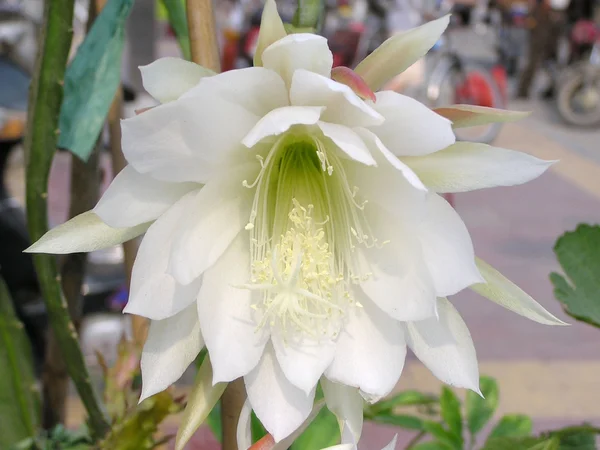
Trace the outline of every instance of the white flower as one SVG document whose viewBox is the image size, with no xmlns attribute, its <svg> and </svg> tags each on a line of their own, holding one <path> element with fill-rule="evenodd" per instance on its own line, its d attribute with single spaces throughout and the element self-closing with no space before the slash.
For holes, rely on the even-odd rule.
<svg viewBox="0 0 600 450">
<path fill-rule="evenodd" d="M 523 183 L 540 175 L 549 164 L 522 153 L 477 144 L 455 143 L 451 121 L 412 99 L 393 92 L 377 92 L 375 100 L 363 100 L 366 84 L 351 73 L 347 85 L 331 79 L 332 55 L 324 38 L 310 34 L 285 35 L 272 1 L 268 1 L 257 57 L 262 66 L 216 74 L 188 62 L 167 57 L 141 69 L 145 88 L 163 104 L 122 123 L 124 153 L 130 165 L 118 175 L 94 209 L 47 233 L 30 251 L 61 253 L 88 251 L 122 242 L 146 231 L 135 262 L 126 312 L 152 319 L 142 359 L 143 399 L 164 389 L 177 380 L 205 344 L 209 351 L 216 383 L 244 377 L 251 407 L 278 442 L 290 434 L 307 418 L 313 406 L 316 384 L 321 380 L 327 403 L 344 424 L 345 442 L 358 440 L 362 426 L 362 397 L 372 402 L 388 394 L 401 376 L 407 347 L 443 382 L 479 391 L 476 352 L 464 322 L 446 297 L 476 283 L 483 295 L 543 324 L 560 322 L 487 265 L 484 279 L 477 266 L 469 233 L 456 211 L 438 194 Z M 391 39 L 356 68 L 372 90 L 422 56 L 446 28 L 447 17 Z M 508 120 L 500 112 L 476 109 L 473 113 L 482 120 Z M 445 116 L 465 114 L 460 108 L 448 108 Z"/>
</svg>

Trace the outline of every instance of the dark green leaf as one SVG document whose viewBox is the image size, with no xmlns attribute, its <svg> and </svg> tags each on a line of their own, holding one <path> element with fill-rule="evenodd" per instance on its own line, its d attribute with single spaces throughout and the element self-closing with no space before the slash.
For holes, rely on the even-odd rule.
<svg viewBox="0 0 600 450">
<path fill-rule="evenodd" d="M 444 428 L 442 424 L 436 422 L 428 421 L 424 421 L 423 426 L 424 430 L 431 434 L 434 437 L 441 443 L 451 448 L 451 449 L 462 450 L 463 446 L 462 438 L 459 438 L 455 433 L 448 430 Z"/>
<path fill-rule="evenodd" d="M 330 412 L 327 408 L 323 408 L 319 413 L 315 419 L 293 444 L 290 448 L 292 450 L 319 450 L 334 445 L 340 441 L 340 434 L 337 419 L 334 414 Z"/>
<path fill-rule="evenodd" d="M 259 440 L 267 434 L 266 430 L 260 421 L 255 414 L 252 410 L 251 421 L 251 432 L 253 443 Z"/>
<path fill-rule="evenodd" d="M 418 417 L 409 415 L 395 414 L 386 414 L 382 413 L 372 418 L 372 420 L 379 423 L 383 423 L 400 427 L 413 430 L 423 430 L 423 420 Z"/>
<path fill-rule="evenodd" d="M 482 376 L 480 379 L 480 389 L 484 397 L 483 398 L 473 391 L 468 391 L 466 395 L 466 411 L 468 427 L 472 436 L 476 435 L 487 423 L 492 417 L 498 406 L 499 394 L 497 383 L 492 377 Z"/>
<path fill-rule="evenodd" d="M 222 442 L 222 432 L 221 409 L 221 403 L 222 402 L 218 401 L 207 417 L 206 422 L 213 434 L 216 439 L 220 442 Z"/>
<path fill-rule="evenodd" d="M 185 4 L 185 0 L 161 0 L 162 4 L 167 12 L 169 22 L 176 36 L 183 55 L 185 59 L 190 60 L 191 56 L 186 10 Z"/>
<path fill-rule="evenodd" d="M 557 437 L 553 437 L 553 438 L 548 439 L 532 446 L 528 449 L 531 450 L 559 450 L 560 441 Z"/>
<path fill-rule="evenodd" d="M 554 286 L 554 293 L 556 297 L 563 305 L 566 312 L 576 319 L 600 327 L 600 227 L 580 224 L 574 232 L 568 232 L 559 238 L 554 248 L 558 260 L 568 279 L 556 273 L 551 273 L 550 278 Z"/>
<path fill-rule="evenodd" d="M 514 414 L 503 416 L 492 430 L 488 438 L 489 439 L 501 437 L 524 437 L 530 435 L 532 430 L 532 419 L 526 415 Z"/>
<path fill-rule="evenodd" d="M 401 392 L 395 395 L 394 396 L 371 405 L 369 409 L 373 415 L 383 412 L 392 412 L 397 407 L 419 405 L 429 405 L 433 403 L 437 403 L 439 401 L 434 395 L 424 394 L 418 391 L 409 390 Z"/>
<path fill-rule="evenodd" d="M 430 442 L 426 442 L 420 443 L 411 448 L 411 450 L 448 450 L 453 448 L 454 447 L 449 447 L 446 445 L 440 442 L 434 441 L 428 441 Z"/>
<path fill-rule="evenodd" d="M 59 125 L 60 133 L 58 147 L 67 149 L 85 161 L 89 156 L 102 129 L 112 101 L 121 79 L 121 61 L 124 42 L 124 27 L 134 0 L 109 0 L 98 16 L 67 70 L 64 85 L 64 99 L 61 107 Z"/>
<path fill-rule="evenodd" d="M 35 437 L 38 430 L 39 420 L 39 397 L 36 389 L 30 344 L 22 324 L 15 315 L 11 298 L 3 279 L 0 278 L 0 437 L 0 448 L 8 448 L 27 438 Z"/>
<path fill-rule="evenodd" d="M 532 447 L 546 440 L 534 437 L 495 437 L 489 439 L 482 450 L 528 450 Z"/>
<path fill-rule="evenodd" d="M 560 440 L 560 450 L 596 450 L 596 438 L 594 432 L 583 432 L 561 436 L 559 431 L 558 436 Z"/>
<path fill-rule="evenodd" d="M 463 425 L 462 423 L 461 406 L 460 402 L 452 390 L 444 385 L 440 399 L 441 414 L 443 419 L 449 427 L 450 432 L 454 434 L 459 441 L 461 449 L 463 442 L 462 431 Z"/>
</svg>

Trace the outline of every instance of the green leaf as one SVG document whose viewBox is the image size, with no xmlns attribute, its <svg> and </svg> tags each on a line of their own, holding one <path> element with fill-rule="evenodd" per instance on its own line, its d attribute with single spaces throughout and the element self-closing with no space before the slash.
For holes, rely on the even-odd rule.
<svg viewBox="0 0 600 450">
<path fill-rule="evenodd" d="M 298 6 L 292 21 L 292 25 L 296 28 L 311 28 L 318 29 L 319 27 L 324 9 L 323 2 L 319 0 L 298 0 Z"/>
<path fill-rule="evenodd" d="M 222 402 L 218 401 L 213 408 L 207 417 L 206 422 L 217 441 L 222 442 L 222 431 L 221 408 L 221 403 Z"/>
<path fill-rule="evenodd" d="M 559 431 L 557 434 L 560 440 L 559 450 L 596 450 L 596 438 L 594 432 L 581 432 L 572 434 L 568 434 L 561 436 Z"/>
<path fill-rule="evenodd" d="M 482 450 L 528 450 L 532 447 L 546 440 L 534 437 L 495 437 L 488 440 Z"/>
<path fill-rule="evenodd" d="M 600 279 L 598 275 L 600 271 L 600 227 L 580 224 L 575 231 L 565 233 L 558 240 L 554 248 L 558 260 L 568 279 L 556 273 L 551 273 L 550 278 L 554 286 L 554 293 L 556 297 L 563 305 L 566 312 L 576 319 L 600 327 Z"/>
<path fill-rule="evenodd" d="M 185 0 L 161 0 L 162 6 L 165 8 L 169 22 L 176 36 L 183 55 L 185 59 L 190 60 L 191 56 L 187 18 L 185 3 Z"/>
<path fill-rule="evenodd" d="M 494 378 L 483 376 L 480 379 L 480 389 L 484 397 L 483 398 L 473 391 L 468 391 L 466 395 L 466 411 L 468 427 L 472 436 L 476 435 L 487 423 L 492 417 L 498 406 L 499 396 L 498 386 Z"/>
<path fill-rule="evenodd" d="M 445 429 L 442 424 L 436 422 L 428 421 L 424 421 L 423 426 L 424 430 L 431 434 L 434 437 L 441 443 L 447 446 L 452 449 L 462 450 L 463 446 L 462 438 L 460 438 L 453 432 Z"/>
<path fill-rule="evenodd" d="M 251 432 L 253 443 L 259 440 L 262 438 L 268 433 L 254 412 L 252 410 L 251 417 Z"/>
<path fill-rule="evenodd" d="M 396 414 L 392 414 L 380 413 L 371 419 L 376 422 L 387 424 L 413 430 L 423 430 L 424 428 L 423 423 L 425 422 L 421 418 L 414 416 L 410 415 Z"/>
<path fill-rule="evenodd" d="M 419 391 L 410 390 L 408 391 L 404 391 L 397 394 L 390 398 L 378 402 L 372 405 L 368 408 L 370 413 L 374 416 L 380 413 L 386 412 L 387 413 L 392 412 L 396 407 L 420 405 L 428 405 L 438 403 L 439 399 L 435 396 L 419 392 Z"/>
<path fill-rule="evenodd" d="M 78 49 L 75 57 L 67 69 L 64 82 L 64 97 L 60 112 L 59 127 L 60 133 L 58 146 L 69 150 L 83 160 L 87 160 L 102 129 L 112 101 L 121 79 L 121 62 L 124 43 L 124 27 L 134 0 L 109 0 L 96 19 L 84 41 Z"/>
<path fill-rule="evenodd" d="M 452 390 L 444 385 L 440 399 L 441 412 L 441 416 L 448 426 L 450 430 L 458 439 L 461 449 L 463 443 L 462 430 L 463 428 L 461 412 L 461 406 L 460 402 Z"/>
<path fill-rule="evenodd" d="M 340 433 L 337 419 L 334 414 L 330 412 L 327 408 L 322 408 L 318 415 L 308 427 L 294 442 L 290 448 L 293 450 L 320 450 L 334 445 L 340 441 Z"/>
<path fill-rule="evenodd" d="M 529 450 L 559 450 L 560 441 L 557 437 L 553 437 L 553 438 L 548 439 L 530 447 Z"/>
<path fill-rule="evenodd" d="M 8 448 L 27 438 L 32 438 L 37 434 L 39 423 L 39 396 L 36 388 L 30 344 L 22 324 L 15 315 L 11 298 L 4 280 L 0 277 L 0 441 L 0 448 Z"/>
<path fill-rule="evenodd" d="M 502 417 L 493 429 L 488 437 L 488 439 L 503 437 L 524 437 L 530 435 L 532 430 L 532 422 L 531 418 L 525 415 L 517 414 L 510 414 Z"/>
</svg>

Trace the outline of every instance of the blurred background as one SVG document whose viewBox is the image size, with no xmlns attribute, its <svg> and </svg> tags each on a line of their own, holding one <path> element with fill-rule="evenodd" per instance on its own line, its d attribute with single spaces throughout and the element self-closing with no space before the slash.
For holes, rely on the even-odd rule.
<svg viewBox="0 0 600 450">
<path fill-rule="evenodd" d="M 386 87 L 416 98 L 432 107 L 457 103 L 532 111 L 529 117 L 517 123 L 479 127 L 461 133 L 457 138 L 521 150 L 545 159 L 560 160 L 547 174 L 524 186 L 461 194 L 450 199 L 470 229 L 477 254 L 500 270 L 551 311 L 568 322 L 553 294 L 548 275 L 559 268 L 552 249 L 557 237 L 580 222 L 600 223 L 600 6 L 593 0 L 468 1 L 402 0 L 327 0 L 320 32 L 329 39 L 335 65 L 353 67 L 390 36 L 451 12 L 451 24 L 446 34 L 427 56 L 390 82 Z M 477 348 L 481 373 L 497 377 L 501 390 L 500 413 L 517 412 L 533 416 L 535 431 L 570 424 L 600 421 L 600 343 L 595 329 L 578 323 L 560 328 L 542 326 L 515 315 L 469 292 L 457 295 L 453 300 L 471 330 Z M 26 121 L 27 94 L 34 63 L 43 4 L 41 0 L 0 0 L 0 267 L 34 347 L 38 368 L 42 364 L 46 343 L 46 317 L 30 258 L 20 252 L 29 245 L 24 219 L 24 159 L 21 142 Z M 128 322 L 120 313 L 127 299 L 122 250 L 117 248 L 90 255 L 82 291 L 83 301 L 81 336 L 89 366 L 98 367 L 94 351 L 102 351 L 110 361 L 121 333 L 128 332 Z M 138 67 L 164 56 L 182 56 L 164 4 L 150 0 L 137 0 L 128 21 L 122 74 L 125 117 L 156 102 L 143 91 Z M 251 65 L 258 34 L 262 4 L 259 0 L 215 0 L 222 70 L 233 70 Z M 60 151 L 55 158 L 49 185 L 50 226 L 61 223 L 68 218 L 72 155 Z M 415 359 L 410 359 L 397 388 L 437 392 L 440 384 Z M 382 448 L 398 430 L 391 426 L 367 424 L 362 449 Z M 73 48 L 80 44 L 85 34 L 89 0 L 76 1 Z M 73 426 L 82 423 L 83 411 L 73 394 L 68 403 L 68 423 Z M 102 182 L 105 187 L 112 177 L 109 152 L 101 155 Z M 296 6 L 293 0 L 277 3 L 284 21 L 290 21 Z M 213 441 L 209 432 L 198 434 L 196 443 Z M 182 390 L 192 382 L 192 373 L 180 382 Z"/>
</svg>

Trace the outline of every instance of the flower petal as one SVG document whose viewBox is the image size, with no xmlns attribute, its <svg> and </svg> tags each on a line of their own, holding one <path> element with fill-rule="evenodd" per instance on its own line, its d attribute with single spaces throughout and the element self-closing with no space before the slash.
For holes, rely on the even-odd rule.
<svg viewBox="0 0 600 450">
<path fill-rule="evenodd" d="M 130 227 L 155 220 L 186 193 L 199 187 L 196 183 L 174 183 L 158 181 L 147 175 L 138 174 L 129 164 L 116 176 L 93 210 L 107 225 L 117 228 L 122 227 Z"/>
<path fill-rule="evenodd" d="M 357 253 L 364 268 L 362 272 L 371 274 L 359 284 L 367 296 L 380 308 L 396 320 L 405 321 L 421 320 L 435 315 L 436 297 L 433 281 L 426 265 L 421 248 L 418 241 L 405 238 L 411 234 L 403 223 L 384 211 L 378 210 L 371 205 L 367 205 L 365 209 L 373 234 L 381 242 L 387 243 L 369 248 L 360 248 Z"/>
<path fill-rule="evenodd" d="M 520 315 L 530 319 L 536 322 L 548 325 L 568 325 L 554 316 L 538 303 L 529 295 L 505 277 L 494 268 L 479 258 L 476 258 L 476 264 L 486 283 L 474 284 L 469 288 L 486 298 Z"/>
<path fill-rule="evenodd" d="M 468 329 L 459 314 L 449 301 L 444 298 L 438 298 L 438 308 L 439 319 L 435 317 L 417 322 L 410 322 L 406 324 L 406 336 L 407 344 L 415 354 L 428 368 L 435 376 L 445 383 L 458 387 L 467 388 L 479 393 L 479 374 L 475 349 Z"/>
<path fill-rule="evenodd" d="M 322 120 L 352 127 L 378 125 L 383 123 L 384 118 L 370 106 L 356 95 L 348 85 L 337 82 L 326 76 L 298 68 L 293 74 L 290 95 L 291 104 L 297 106 L 325 106 L 325 110 L 322 115 Z"/>
<path fill-rule="evenodd" d="M 283 372 L 289 381 L 297 387 L 301 389 L 308 395 L 315 387 L 322 374 L 332 361 L 335 353 L 335 342 L 328 340 L 317 341 L 312 339 L 306 338 L 295 340 L 285 340 L 281 333 L 277 332 L 272 334 L 272 342 L 278 362 Z"/>
<path fill-rule="evenodd" d="M 202 286 L 198 298 L 198 314 L 204 339 L 212 361 L 214 377 L 214 382 L 230 381 L 245 375 L 255 367 L 261 356 L 268 336 L 263 329 L 257 330 L 257 324 L 253 316 L 251 291 L 240 287 L 250 280 L 250 264 L 248 235 L 242 231 L 214 266 L 204 273 Z"/>
<path fill-rule="evenodd" d="M 395 450 L 397 442 L 398 435 L 396 434 L 394 437 L 382 450 Z"/>
<path fill-rule="evenodd" d="M 536 178 L 548 169 L 553 162 L 539 159 L 525 153 L 491 146 L 485 144 L 464 142 L 458 142 L 445 149 L 427 156 L 404 157 L 403 161 L 416 172 L 421 180 L 430 188 L 436 192 L 442 193 L 453 192 L 464 192 L 473 190 L 499 186 L 509 186 L 521 184 Z"/>
<path fill-rule="evenodd" d="M 129 228 L 113 228 L 106 225 L 94 211 L 87 211 L 48 231 L 38 240 L 25 250 L 26 253 L 66 254 L 80 252 L 89 252 L 114 246 L 130 240 L 144 233 L 151 224 L 145 223 Z"/>
<path fill-rule="evenodd" d="M 349 128 L 345 126 L 326 122 L 318 122 L 317 124 L 325 136 L 331 140 L 342 152 L 352 159 L 366 165 L 376 165 L 376 163 L 368 148 L 359 135 Z"/>
<path fill-rule="evenodd" d="M 342 439 L 342 443 L 354 444 L 358 442 L 362 433 L 363 421 L 363 399 L 358 390 L 354 387 L 350 387 L 339 383 L 333 382 L 323 378 L 321 384 L 328 409 L 335 414 L 340 424 Z"/>
<path fill-rule="evenodd" d="M 374 132 L 388 149 L 397 156 L 417 156 L 432 153 L 443 149 L 455 143 L 455 137 L 450 121 L 437 114 L 421 103 L 409 97 L 390 91 L 383 91 L 376 94 L 377 102 L 373 105 L 374 109 L 385 117 L 385 121 L 382 125 L 370 127 L 370 130 Z"/>
<path fill-rule="evenodd" d="M 399 323 L 377 308 L 358 288 L 354 293 L 356 301 L 360 303 L 362 307 L 356 306 L 348 313 L 348 320 L 338 339 L 335 359 L 324 374 L 329 380 L 358 388 L 373 398 L 378 399 L 388 394 L 393 388 L 397 382 L 403 369 L 406 352 L 406 347 L 402 330 Z"/>
<path fill-rule="evenodd" d="M 291 85 L 294 72 L 299 69 L 304 69 L 329 77 L 333 64 L 333 56 L 328 46 L 326 38 L 314 34 L 304 33 L 297 33 L 288 35 L 267 47 L 262 55 L 262 62 L 264 67 L 275 71 L 281 76 L 289 88 Z"/>
<path fill-rule="evenodd" d="M 180 378 L 204 346 L 195 305 L 191 305 L 172 317 L 161 320 L 155 320 L 151 321 L 141 357 L 141 367 L 143 383 L 140 402 L 146 398 L 164 390 Z"/>
<path fill-rule="evenodd" d="M 475 283 L 480 283 L 484 281 L 476 267 L 473 247 L 471 239 L 465 224 L 453 208 L 441 197 L 436 194 L 428 194 L 426 212 L 423 220 L 415 231 L 421 243 L 425 262 L 433 279 L 437 296 L 452 295 Z"/>
<path fill-rule="evenodd" d="M 238 420 L 236 436 L 237 448 L 240 450 L 248 450 L 252 445 L 252 438 L 251 419 L 252 407 L 250 402 L 246 399 L 240 413 Z"/>
<path fill-rule="evenodd" d="M 257 45 L 254 56 L 254 66 L 262 66 L 262 54 L 266 48 L 275 42 L 283 38 L 287 35 L 281 18 L 278 13 L 275 0 L 266 0 L 262 14 L 260 27 Z"/>
<path fill-rule="evenodd" d="M 258 122 L 241 141 L 246 147 L 251 148 L 266 137 L 279 135 L 290 129 L 294 125 L 311 125 L 316 124 L 319 120 L 324 107 L 314 107 L 288 106 L 272 110 L 258 121 Z"/>
<path fill-rule="evenodd" d="M 144 89 L 158 101 L 164 103 L 175 100 L 197 84 L 203 77 L 215 75 L 215 72 L 192 62 L 180 58 L 170 57 L 165 57 L 157 60 L 148 65 L 142 66 L 140 68 Z"/>
<path fill-rule="evenodd" d="M 389 38 L 372 53 L 368 56 L 356 67 L 355 72 L 362 77 L 370 88 L 374 91 L 379 90 L 389 80 L 402 72 L 427 53 L 439 39 L 449 24 L 450 15 L 443 17 L 402 33 L 397 34 Z"/>
<path fill-rule="evenodd" d="M 193 205 L 187 213 L 185 218 L 175 230 L 170 256 L 168 271 L 180 283 L 184 285 L 191 283 L 215 263 L 246 224 L 249 219 L 253 193 L 242 185 L 242 180 L 247 179 L 243 174 L 245 170 L 228 171 L 226 175 L 210 181 L 199 191 L 193 201 Z"/>
<path fill-rule="evenodd" d="M 283 439 L 300 427 L 313 408 L 314 390 L 308 395 L 290 383 L 278 365 L 272 346 L 268 344 L 259 363 L 245 378 L 245 383 L 248 397 L 257 416 L 266 429 L 271 433 L 277 442 Z"/>
<path fill-rule="evenodd" d="M 530 115 L 530 112 L 514 111 L 493 108 L 481 106 L 462 104 L 448 106 L 435 108 L 434 112 L 450 120 L 453 124 L 453 128 L 457 128 L 486 125 L 494 123 L 503 123 L 516 121 L 521 119 Z"/>
<path fill-rule="evenodd" d="M 391 152 L 374 133 L 367 129 L 363 128 L 355 128 L 354 130 L 368 146 L 378 165 L 380 164 L 377 155 L 378 153 L 393 167 L 398 170 L 411 185 L 417 189 L 424 191 L 428 190 L 414 171 Z"/>
<path fill-rule="evenodd" d="M 288 91 L 281 77 L 275 72 L 262 67 L 250 67 L 242 69 L 226 71 L 216 76 L 204 79 L 195 87 L 185 94 L 184 98 L 194 98 L 198 101 L 204 101 L 207 89 L 216 94 L 221 98 L 244 107 L 246 110 L 259 117 L 263 116 L 273 109 L 289 105 Z"/>
<path fill-rule="evenodd" d="M 139 248 L 133 268 L 129 300 L 123 312 L 144 316 L 154 320 L 160 320 L 173 316 L 191 304 L 195 299 L 198 293 L 200 285 L 200 278 L 186 286 L 179 284 L 167 271 L 173 241 L 177 227 L 193 207 L 198 190 L 194 190 L 185 195 L 162 215 L 148 230 Z"/>
<path fill-rule="evenodd" d="M 260 118 L 239 104 L 222 98 L 217 91 L 206 88 L 211 84 L 201 82 L 193 91 L 202 91 L 201 102 L 198 98 L 185 96 L 175 101 L 160 105 L 138 116 L 122 121 L 122 141 L 125 157 L 135 170 L 160 180 L 177 182 L 192 181 L 205 184 L 214 174 L 216 170 L 232 156 L 233 152 L 241 147 L 241 140 Z M 214 76 L 203 80 L 218 78 Z"/>
</svg>

